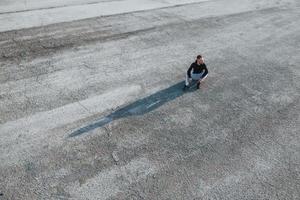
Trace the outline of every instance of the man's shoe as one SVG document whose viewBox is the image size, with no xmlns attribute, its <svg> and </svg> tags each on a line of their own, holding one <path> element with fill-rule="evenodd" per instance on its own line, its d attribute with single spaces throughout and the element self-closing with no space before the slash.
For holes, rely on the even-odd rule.
<svg viewBox="0 0 300 200">
<path fill-rule="evenodd" d="M 200 87 L 200 82 L 198 82 L 196 88 L 199 89 Z"/>
<path fill-rule="evenodd" d="M 190 88 L 188 87 L 190 86 L 184 85 L 183 90 L 184 91 L 188 89 Z"/>
</svg>

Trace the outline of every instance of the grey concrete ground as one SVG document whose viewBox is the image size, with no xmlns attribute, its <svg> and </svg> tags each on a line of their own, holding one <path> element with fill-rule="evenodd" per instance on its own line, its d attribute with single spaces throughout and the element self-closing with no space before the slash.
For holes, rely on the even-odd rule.
<svg viewBox="0 0 300 200">
<path fill-rule="evenodd" d="M 300 2 L 296 0 L 268 0 L 264 1 L 234 0 L 212 0 L 154 9 L 71 21 L 30 28 L 0 32 L 0 195 L 0 200 L 29 199 L 175 199 L 226 199 L 230 200 L 253 199 L 300 199 L 300 47 Z M 198 53 L 203 54 L 210 74 L 199 90 L 182 93 L 181 88 L 185 72 Z"/>
</svg>

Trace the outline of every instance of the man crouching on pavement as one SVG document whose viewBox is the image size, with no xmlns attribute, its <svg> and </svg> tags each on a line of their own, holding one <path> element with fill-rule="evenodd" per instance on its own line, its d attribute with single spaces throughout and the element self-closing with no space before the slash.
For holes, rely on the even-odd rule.
<svg viewBox="0 0 300 200">
<path fill-rule="evenodd" d="M 198 55 L 196 61 L 193 63 L 191 65 L 187 71 L 186 76 L 185 85 L 183 89 L 185 90 L 189 88 L 192 82 L 193 81 L 197 81 L 197 89 L 199 89 L 200 85 L 201 82 L 207 77 L 208 71 L 206 65 L 202 56 L 200 55 Z"/>
</svg>

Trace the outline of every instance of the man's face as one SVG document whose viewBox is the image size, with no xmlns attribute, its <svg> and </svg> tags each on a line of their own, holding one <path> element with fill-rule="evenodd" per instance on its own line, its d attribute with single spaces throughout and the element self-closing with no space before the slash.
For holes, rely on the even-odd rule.
<svg viewBox="0 0 300 200">
<path fill-rule="evenodd" d="M 203 64 L 204 62 L 203 58 L 199 58 L 198 60 L 197 58 L 197 62 L 200 64 Z"/>
</svg>

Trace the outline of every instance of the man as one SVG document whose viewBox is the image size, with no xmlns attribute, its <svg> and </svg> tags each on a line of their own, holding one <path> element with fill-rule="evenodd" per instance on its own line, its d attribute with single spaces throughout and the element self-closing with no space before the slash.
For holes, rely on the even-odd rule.
<svg viewBox="0 0 300 200">
<path fill-rule="evenodd" d="M 186 75 L 185 85 L 183 89 L 185 90 L 189 88 L 191 84 L 192 81 L 197 81 L 197 89 L 199 89 L 200 85 L 201 82 L 207 77 L 208 71 L 206 65 L 205 65 L 203 57 L 200 55 L 198 55 L 196 61 L 193 63 L 192 63 L 187 72 Z"/>
</svg>

